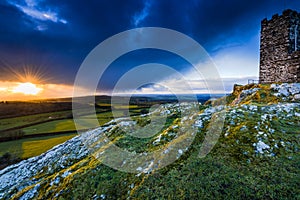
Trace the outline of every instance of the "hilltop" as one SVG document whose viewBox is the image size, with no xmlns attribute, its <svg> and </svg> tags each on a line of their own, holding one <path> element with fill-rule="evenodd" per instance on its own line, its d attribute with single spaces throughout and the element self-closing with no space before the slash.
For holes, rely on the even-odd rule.
<svg viewBox="0 0 300 200">
<path fill-rule="evenodd" d="M 98 128 L 83 133 L 41 155 L 8 167 L 0 171 L 0 199 L 145 199 L 201 199 L 205 198 L 224 199 L 242 198 L 247 199 L 299 199 L 300 159 L 299 149 L 300 125 L 300 83 L 291 84 L 275 84 L 235 86 L 233 93 L 228 96 L 202 104 L 192 102 L 163 104 L 151 113 L 155 119 L 167 118 L 162 130 L 152 137 L 138 138 L 125 133 L 129 130 L 135 130 L 140 126 L 145 126 L 151 122 L 150 115 L 146 114 L 133 117 L 133 121 L 126 118 L 115 119 Z M 136 163 L 130 162 L 128 157 L 119 166 L 128 167 L 132 173 L 123 172 L 109 167 L 103 164 L 106 158 L 105 153 L 113 144 L 141 156 Z M 212 134 L 220 128 L 221 134 L 214 136 L 206 143 L 206 136 L 211 133 L 210 125 L 214 118 L 221 118 L 224 112 L 224 125 L 213 129 Z M 143 160 L 143 155 L 156 150 L 163 150 L 158 160 Z M 187 132 L 193 139 L 187 148 L 173 148 L 174 144 L 180 147 L 181 142 L 185 140 Z M 174 162 L 163 168 L 159 168 L 170 157 L 176 158 Z M 201 156 L 201 151 L 211 145 L 212 149 L 207 155 Z M 102 139 L 104 134 L 111 142 Z M 188 114 L 181 118 L 182 113 Z M 113 155 L 117 157 L 122 155 Z"/>
</svg>

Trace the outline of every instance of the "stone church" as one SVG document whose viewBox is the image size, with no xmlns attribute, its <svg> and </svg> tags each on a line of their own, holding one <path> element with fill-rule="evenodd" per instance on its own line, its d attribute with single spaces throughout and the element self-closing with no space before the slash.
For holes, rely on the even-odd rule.
<svg viewBox="0 0 300 200">
<path fill-rule="evenodd" d="M 295 11 L 291 10 L 286 10 L 280 15 L 276 14 L 270 20 L 264 19 L 261 23 L 260 53 L 260 66 L 259 79 L 260 83 L 283 82 L 300 82 L 300 32 L 299 34 L 300 26 L 300 14 Z"/>
</svg>

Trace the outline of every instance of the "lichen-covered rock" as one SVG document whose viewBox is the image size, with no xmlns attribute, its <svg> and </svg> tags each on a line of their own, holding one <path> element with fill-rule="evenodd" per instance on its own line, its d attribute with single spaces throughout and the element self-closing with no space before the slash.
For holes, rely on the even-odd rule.
<svg viewBox="0 0 300 200">
<path fill-rule="evenodd" d="M 269 87 L 276 93 L 274 95 L 278 96 L 289 97 L 289 96 L 292 97 L 295 95 L 300 93 L 300 83 L 285 83 L 281 84 L 273 84 Z"/>
</svg>

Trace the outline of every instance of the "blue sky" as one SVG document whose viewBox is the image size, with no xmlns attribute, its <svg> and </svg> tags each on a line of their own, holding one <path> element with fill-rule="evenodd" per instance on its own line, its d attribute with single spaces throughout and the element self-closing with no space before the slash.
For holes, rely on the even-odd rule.
<svg viewBox="0 0 300 200">
<path fill-rule="evenodd" d="M 258 75 L 259 53 L 259 41 L 260 23 L 263 18 L 269 18 L 274 14 L 279 13 L 288 8 L 300 11 L 300 1 L 290 0 L 230 0 L 226 1 L 216 0 L 211 1 L 197 0 L 189 0 L 185 1 L 173 0 L 93 0 L 87 1 L 75 0 L 2 0 L 0 4 L 0 15 L 2 19 L 0 23 L 0 81 L 20 81 L 15 74 L 20 74 L 29 69 L 32 74 L 36 74 L 44 84 L 59 84 L 72 85 L 77 72 L 83 60 L 94 47 L 109 37 L 126 30 L 139 27 L 162 27 L 172 29 L 183 33 L 191 37 L 204 47 L 215 63 L 224 82 L 227 91 L 231 90 L 234 83 L 240 83 L 245 84 L 249 78 L 257 79 Z M 189 66 L 168 54 L 154 51 L 134 52 L 130 55 L 124 56 L 123 60 L 116 61 L 103 79 L 103 90 L 111 90 L 118 78 L 136 64 L 146 63 L 153 60 L 167 64 L 176 63 L 175 69 L 188 74 Z"/>
</svg>

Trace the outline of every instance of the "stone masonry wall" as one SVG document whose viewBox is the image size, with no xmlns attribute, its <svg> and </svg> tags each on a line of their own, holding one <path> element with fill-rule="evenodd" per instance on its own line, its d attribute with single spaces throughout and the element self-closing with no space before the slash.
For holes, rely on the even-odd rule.
<svg viewBox="0 0 300 200">
<path fill-rule="evenodd" d="M 260 55 L 260 83 L 281 82 L 300 82 L 300 18 L 300 14 L 295 11 L 289 10 L 285 10 L 281 16 L 277 15 L 279 14 L 274 15 L 271 20 L 264 19 L 261 23 L 261 32 Z"/>
</svg>

